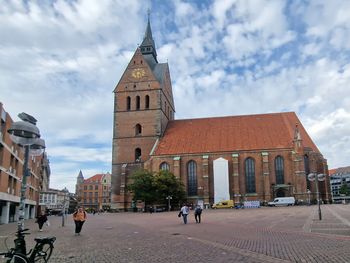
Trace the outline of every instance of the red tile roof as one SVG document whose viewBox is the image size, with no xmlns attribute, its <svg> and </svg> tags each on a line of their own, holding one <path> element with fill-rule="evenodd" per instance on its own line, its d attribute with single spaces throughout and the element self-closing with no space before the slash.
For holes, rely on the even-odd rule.
<svg viewBox="0 0 350 263">
<path fill-rule="evenodd" d="M 296 123 L 300 132 L 304 147 L 308 147 L 319 153 L 319 151 L 307 133 L 294 112 L 280 113 L 234 116 L 197 119 L 178 120 L 170 121 L 164 135 L 160 140 L 153 154 L 154 155 L 172 155 L 201 153 L 224 152 L 229 152 L 245 150 L 264 150 L 280 148 L 289 148 L 293 147 L 293 142 Z"/>
<path fill-rule="evenodd" d="M 330 176 L 334 175 L 349 174 L 350 174 L 350 166 L 346 166 L 348 167 L 341 167 L 329 170 L 329 174 Z"/>
<path fill-rule="evenodd" d="M 104 174 L 97 174 L 89 178 L 84 180 L 84 183 L 101 182 L 99 181 L 103 178 Z"/>
</svg>

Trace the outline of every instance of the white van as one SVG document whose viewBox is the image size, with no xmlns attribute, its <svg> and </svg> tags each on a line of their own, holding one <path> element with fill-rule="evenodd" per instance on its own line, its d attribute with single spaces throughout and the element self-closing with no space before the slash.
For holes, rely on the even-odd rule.
<svg viewBox="0 0 350 263">
<path fill-rule="evenodd" d="M 272 202 L 268 202 L 268 206 L 293 206 L 295 203 L 295 198 L 293 197 L 277 197 L 279 198 L 275 198 Z"/>
</svg>

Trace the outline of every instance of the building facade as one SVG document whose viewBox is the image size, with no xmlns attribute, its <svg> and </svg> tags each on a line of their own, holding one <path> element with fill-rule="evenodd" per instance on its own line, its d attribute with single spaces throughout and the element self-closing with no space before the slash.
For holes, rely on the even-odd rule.
<svg viewBox="0 0 350 263">
<path fill-rule="evenodd" d="M 342 202 L 343 204 L 344 202 L 349 203 L 350 201 L 350 195 L 346 195 L 341 193 L 340 190 L 343 185 L 346 185 L 350 190 L 350 166 L 346 166 L 348 167 L 342 167 L 330 170 L 329 172 L 332 195 L 333 202 L 338 203 Z"/>
<path fill-rule="evenodd" d="M 20 200 L 22 180 L 23 176 L 24 154 L 24 150 L 13 142 L 8 135 L 7 131 L 11 126 L 13 122 L 11 117 L 4 109 L 2 103 L 0 103 L 1 120 L 0 133 L 0 223 L 6 224 L 7 223 L 17 221 Z M 31 156 L 29 160 L 28 167 L 30 171 L 30 175 L 27 179 L 27 184 L 25 204 L 25 219 L 34 218 L 37 212 L 40 191 L 48 189 L 50 174 L 50 170 L 49 161 L 45 153 L 39 156 Z"/>
<path fill-rule="evenodd" d="M 175 107 L 173 97 L 168 63 L 159 63 L 149 21 L 148 22 L 143 42 L 136 50 L 114 91 L 114 123 L 112 165 L 113 208 L 127 210 L 132 206 L 132 194 L 127 191 L 127 186 L 134 171 L 141 168 L 156 171 L 163 169 L 169 170 L 184 183 L 187 191 L 187 201 L 191 203 L 199 203 L 209 206 L 215 202 L 224 199 L 231 199 L 237 202 L 244 200 L 267 202 L 276 197 L 293 196 L 300 202 L 306 202 L 308 189 L 316 199 L 315 185 L 307 180 L 307 175 L 312 172 L 328 174 L 327 162 L 322 155 L 302 125 L 294 112 L 183 120 L 174 120 Z M 330 199 L 329 177 L 320 186 L 322 199 L 327 203 Z"/>
<path fill-rule="evenodd" d="M 81 170 L 77 178 L 76 191 L 76 195 L 79 206 L 83 206 L 87 210 L 101 211 L 102 210 L 106 211 L 110 210 L 111 198 L 111 173 L 101 174 L 97 174 L 85 180 Z"/>
<path fill-rule="evenodd" d="M 63 190 L 54 189 L 50 188 L 49 190 L 43 191 L 40 192 L 39 202 L 40 210 L 50 214 L 56 214 L 67 213 L 69 210 L 71 198 L 71 194 L 69 192 L 67 188 L 61 189 Z"/>
</svg>

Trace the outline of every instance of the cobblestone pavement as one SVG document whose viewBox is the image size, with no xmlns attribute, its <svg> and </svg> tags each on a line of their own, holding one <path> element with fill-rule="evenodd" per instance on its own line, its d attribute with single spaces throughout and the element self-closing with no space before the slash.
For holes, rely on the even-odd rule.
<svg viewBox="0 0 350 263">
<path fill-rule="evenodd" d="M 175 212 L 166 212 L 150 214 L 146 213 L 124 213 L 92 215 L 88 214 L 88 220 L 83 227 L 81 236 L 74 236 L 74 226 L 70 215 L 68 216 L 64 227 L 62 227 L 62 217 L 50 216 L 51 227 L 45 227 L 44 232 L 39 232 L 34 220 L 27 220 L 25 224 L 31 231 L 31 235 L 26 237 L 28 247 L 34 246 L 33 239 L 37 236 L 56 236 L 55 248 L 50 262 L 177 262 L 181 261 L 196 262 L 244 262 L 248 263 L 261 262 L 318 262 L 335 263 L 350 262 L 350 205 L 321 205 L 322 221 L 319 220 L 317 206 L 283 207 L 231 210 L 203 210 L 202 224 L 196 224 L 192 212 L 189 218 L 189 223 L 185 226 Z M 4 237 L 14 233 L 17 227 L 16 223 L 5 225 L 0 225 L 0 249 L 3 250 Z M 11 244 L 13 237 L 9 236 L 7 243 Z"/>
</svg>

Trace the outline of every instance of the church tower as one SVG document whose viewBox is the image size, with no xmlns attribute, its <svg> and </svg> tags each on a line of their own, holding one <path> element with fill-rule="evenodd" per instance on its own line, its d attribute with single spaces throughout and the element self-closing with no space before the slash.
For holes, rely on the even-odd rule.
<svg viewBox="0 0 350 263">
<path fill-rule="evenodd" d="M 112 200 L 114 208 L 126 210 L 131 207 L 131 199 L 126 190 L 128 179 L 136 169 L 143 168 L 144 162 L 148 160 L 151 152 L 155 146 L 159 138 L 163 135 L 169 121 L 174 119 L 175 108 L 173 98 L 169 68 L 167 63 L 158 63 L 157 54 L 152 34 L 149 15 L 144 37 L 142 43 L 136 50 L 125 70 L 114 91 L 114 116 L 113 139 L 112 166 L 112 185 L 113 193 Z"/>
</svg>

